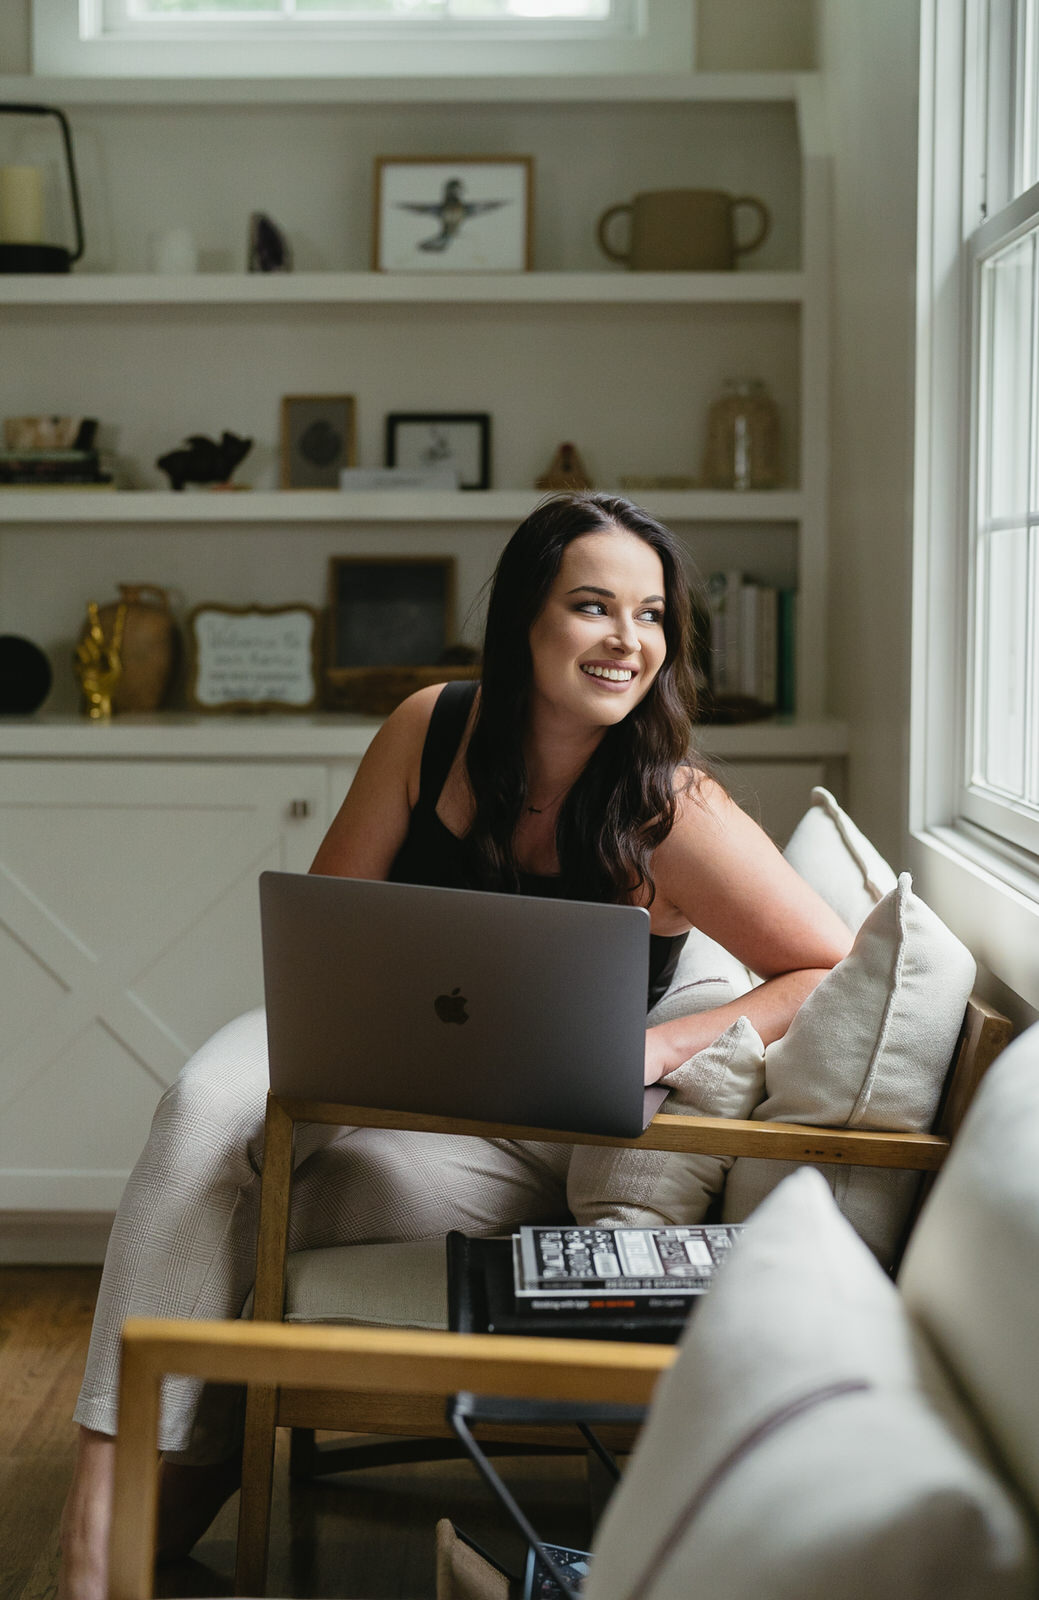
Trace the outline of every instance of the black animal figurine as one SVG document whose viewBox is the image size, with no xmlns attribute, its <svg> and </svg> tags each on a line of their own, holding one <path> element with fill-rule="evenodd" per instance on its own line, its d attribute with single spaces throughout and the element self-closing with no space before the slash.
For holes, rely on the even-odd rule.
<svg viewBox="0 0 1039 1600">
<path fill-rule="evenodd" d="M 292 252 L 285 234 L 268 216 L 261 212 L 253 212 L 250 217 L 248 268 L 249 272 L 287 272 L 292 270 Z"/>
<path fill-rule="evenodd" d="M 168 475 L 173 491 L 182 491 L 186 483 L 221 484 L 228 482 L 233 471 L 248 454 L 253 442 L 225 431 L 219 443 L 206 436 L 197 435 L 189 436 L 185 445 L 158 458 L 156 466 Z"/>
</svg>

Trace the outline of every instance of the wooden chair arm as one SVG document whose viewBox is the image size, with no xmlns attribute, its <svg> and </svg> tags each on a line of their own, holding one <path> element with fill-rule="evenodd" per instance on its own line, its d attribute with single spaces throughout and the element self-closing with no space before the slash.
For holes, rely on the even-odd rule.
<svg viewBox="0 0 1039 1600">
<path fill-rule="evenodd" d="M 448 1396 L 462 1390 L 518 1397 L 646 1405 L 658 1379 L 677 1357 L 675 1346 L 380 1329 L 363 1329 L 275 1323 L 129 1319 L 124 1326 L 110 1575 L 109 1600 L 145 1600 L 152 1592 L 158 1484 L 157 1442 L 161 1379 L 170 1372 L 220 1381 L 263 1385 Z"/>
<path fill-rule="evenodd" d="M 947 1154 L 949 1140 L 942 1136 L 920 1133 L 895 1133 L 819 1127 L 795 1123 L 753 1121 L 659 1113 L 640 1137 L 634 1139 L 381 1109 L 272 1097 L 292 1123 L 299 1121 L 476 1136 L 481 1138 L 557 1142 L 619 1148 L 662 1150 L 689 1154 L 728 1155 L 936 1172 Z"/>
</svg>

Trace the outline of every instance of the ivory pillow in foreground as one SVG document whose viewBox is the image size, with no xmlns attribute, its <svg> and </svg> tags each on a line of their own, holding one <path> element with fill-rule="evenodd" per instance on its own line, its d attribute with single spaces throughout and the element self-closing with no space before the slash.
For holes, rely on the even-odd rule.
<svg viewBox="0 0 1039 1600">
<path fill-rule="evenodd" d="M 894 1287 L 840 1215 L 819 1175 L 806 1169 L 786 1181 L 755 1217 L 686 1329 L 677 1363 L 659 1385 L 649 1419 L 596 1538 L 586 1600 L 849 1600 L 1020 1600 L 1035 1594 L 1038 1571 L 1033 1533 L 907 1314 Z"/>
<path fill-rule="evenodd" d="M 910 1240 L 898 1279 L 904 1302 L 938 1349 L 966 1392 L 978 1398 L 990 1433 L 1030 1504 L 1039 1504 L 1039 1389 L 1035 1375 L 1036 1329 L 1039 1325 L 1039 1024 L 1032 1025 L 1004 1051 L 986 1073 Z"/>
</svg>

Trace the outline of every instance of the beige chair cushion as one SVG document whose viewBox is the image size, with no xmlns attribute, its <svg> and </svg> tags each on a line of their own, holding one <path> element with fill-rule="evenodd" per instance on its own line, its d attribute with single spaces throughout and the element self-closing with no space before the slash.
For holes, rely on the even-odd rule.
<svg viewBox="0 0 1039 1600">
<path fill-rule="evenodd" d="M 755 1120 L 796 1121 L 819 1125 L 895 1131 L 925 1131 L 931 1128 L 977 969 L 971 954 L 912 890 L 910 875 L 905 874 L 862 923 L 850 954 L 826 976 L 800 1008 L 786 1034 L 765 1051 L 766 1098 L 753 1113 Z M 841 1210 L 884 1265 L 892 1264 L 897 1254 L 919 1181 L 918 1174 L 831 1165 L 822 1168 Z M 743 1159 L 735 1164 L 724 1188 L 723 1219 L 743 1221 L 794 1166 L 788 1162 Z"/>
<path fill-rule="evenodd" d="M 286 1268 L 286 1321 L 444 1329 L 448 1327 L 445 1240 L 441 1239 L 334 1247 L 289 1253 Z"/>
<path fill-rule="evenodd" d="M 798 1172 L 765 1202 L 689 1322 L 677 1363 L 659 1384 L 649 1419 L 596 1537 L 585 1600 L 887 1600 L 1020 1600 L 1035 1594 L 1039 1572 L 1031 1523 L 995 1470 L 976 1428 L 911 1322 L 897 1291 L 838 1212 L 817 1173 Z"/>
</svg>

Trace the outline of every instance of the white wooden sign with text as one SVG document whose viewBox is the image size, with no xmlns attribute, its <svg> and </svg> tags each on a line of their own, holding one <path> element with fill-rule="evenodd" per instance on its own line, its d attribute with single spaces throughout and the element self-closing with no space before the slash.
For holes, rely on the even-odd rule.
<svg viewBox="0 0 1039 1600">
<path fill-rule="evenodd" d="M 230 607 L 207 603 L 194 609 L 188 620 L 192 665 L 188 696 L 194 708 L 205 711 L 278 710 L 309 710 L 316 705 L 318 693 L 318 612 L 307 605 Z"/>
</svg>

